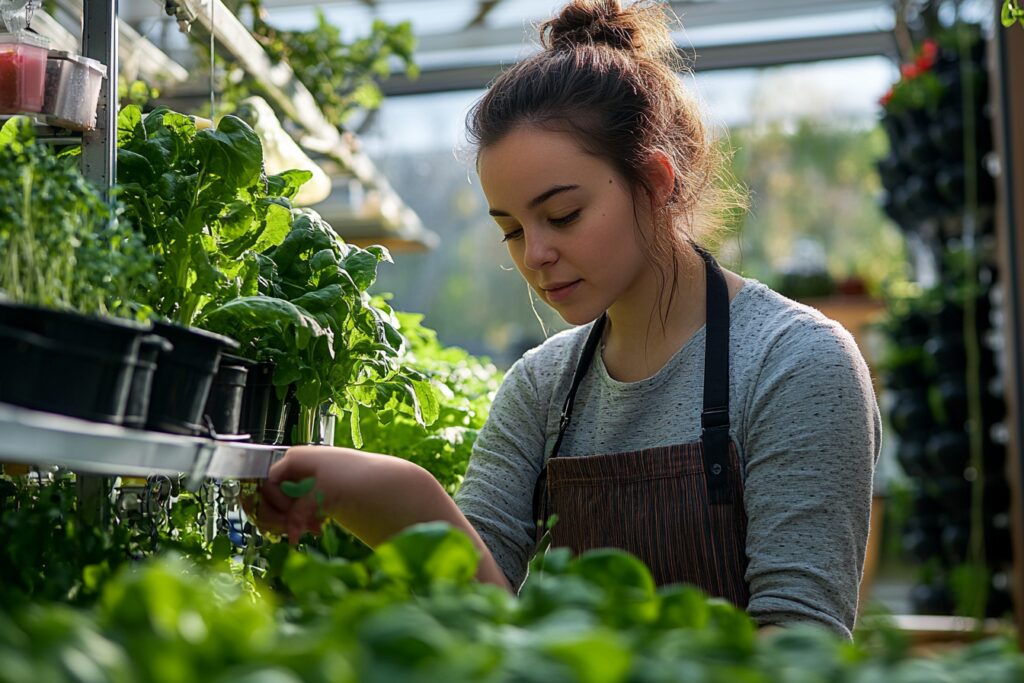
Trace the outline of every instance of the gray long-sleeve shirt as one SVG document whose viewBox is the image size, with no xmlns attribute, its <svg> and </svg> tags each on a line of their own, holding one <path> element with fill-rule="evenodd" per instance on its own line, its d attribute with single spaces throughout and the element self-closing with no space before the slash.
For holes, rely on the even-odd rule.
<svg viewBox="0 0 1024 683">
<path fill-rule="evenodd" d="M 750 279 L 730 304 L 730 433 L 738 448 L 744 471 L 750 615 L 761 624 L 812 621 L 849 637 L 854 622 L 868 529 L 873 468 L 881 440 L 880 418 L 868 370 L 849 332 L 816 311 L 787 299 Z M 477 440 L 465 480 L 455 499 L 513 585 L 521 584 L 534 546 L 532 500 L 535 482 L 557 436 L 560 410 L 590 324 L 558 334 L 524 355 L 508 372 Z M 631 451 L 699 440 L 705 340 L 703 327 L 652 377 L 628 384 L 612 379 L 598 354 L 578 390 L 573 418 L 560 449 L 560 456 L 579 456 Z"/>
</svg>

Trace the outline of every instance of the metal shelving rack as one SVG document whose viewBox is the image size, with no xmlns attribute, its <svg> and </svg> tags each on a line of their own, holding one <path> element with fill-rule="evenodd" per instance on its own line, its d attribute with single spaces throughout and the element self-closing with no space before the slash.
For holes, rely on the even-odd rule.
<svg viewBox="0 0 1024 683">
<path fill-rule="evenodd" d="M 187 476 L 192 483 L 206 479 L 264 479 L 271 465 L 284 454 L 285 447 L 243 443 L 136 430 L 7 405 L 0 403 L 0 461 L 36 465 L 55 465 L 81 473 L 105 476 L 123 476 L 144 477 L 151 475 Z"/>
<path fill-rule="evenodd" d="M 79 488 L 84 502 L 102 495 L 103 478 L 116 476 L 185 475 L 188 488 L 196 488 L 205 479 L 264 479 L 270 467 L 284 452 L 284 448 L 136 430 L 27 409 L 0 403 L 0 462 L 34 465 L 57 465 L 82 475 Z M 106 65 L 108 70 L 99 98 L 96 129 L 82 134 L 82 169 L 85 176 L 109 192 L 116 177 L 116 131 L 118 67 L 118 29 L 116 0 L 85 0 L 83 7 L 83 29 L 81 53 Z M 86 504 L 82 509 L 97 509 L 96 505 Z"/>
</svg>

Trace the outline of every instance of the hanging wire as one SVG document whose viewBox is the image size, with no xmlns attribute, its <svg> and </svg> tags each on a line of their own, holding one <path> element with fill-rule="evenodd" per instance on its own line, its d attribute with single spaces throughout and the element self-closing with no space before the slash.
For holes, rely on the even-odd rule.
<svg viewBox="0 0 1024 683">
<path fill-rule="evenodd" d="M 215 121 L 215 73 L 216 69 L 215 62 L 215 36 L 216 32 L 215 9 L 216 0 L 209 0 L 210 10 L 210 19 L 209 56 L 210 69 L 209 78 L 210 119 Z"/>
</svg>

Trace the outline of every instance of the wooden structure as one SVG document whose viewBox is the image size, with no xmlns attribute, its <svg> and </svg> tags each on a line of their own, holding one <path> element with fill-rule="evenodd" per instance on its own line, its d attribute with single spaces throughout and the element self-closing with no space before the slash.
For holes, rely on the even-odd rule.
<svg viewBox="0 0 1024 683">
<path fill-rule="evenodd" d="M 997 146 L 1001 170 L 999 181 L 997 225 L 1005 301 L 1007 427 L 1009 432 L 1007 474 L 1012 494 L 1012 530 L 1014 549 L 1013 591 L 1019 643 L 1024 647 L 1024 350 L 1024 224 L 1024 24 L 1003 28 L 997 18 L 992 46 L 993 91 Z M 1003 3 L 998 0 L 994 4 L 997 17 Z"/>
</svg>

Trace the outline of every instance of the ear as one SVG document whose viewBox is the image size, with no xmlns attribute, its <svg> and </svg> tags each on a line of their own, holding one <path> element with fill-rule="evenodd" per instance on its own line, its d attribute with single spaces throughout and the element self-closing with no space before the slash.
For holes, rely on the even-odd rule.
<svg viewBox="0 0 1024 683">
<path fill-rule="evenodd" d="M 675 173 L 668 155 L 659 149 L 650 154 L 643 169 L 651 191 L 651 199 L 655 207 L 662 208 L 671 198 L 675 185 Z"/>
</svg>

